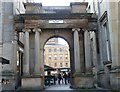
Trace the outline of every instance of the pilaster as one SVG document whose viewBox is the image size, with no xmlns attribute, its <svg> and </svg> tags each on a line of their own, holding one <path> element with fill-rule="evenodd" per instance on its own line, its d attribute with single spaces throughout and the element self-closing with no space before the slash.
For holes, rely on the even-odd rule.
<svg viewBox="0 0 120 92">
<path fill-rule="evenodd" d="M 23 31 L 25 32 L 24 37 L 24 56 L 23 69 L 23 75 L 29 75 L 30 74 L 30 70 L 28 69 L 30 69 L 29 56 L 29 32 L 31 32 L 31 30 L 29 29 L 24 29 Z"/>
<path fill-rule="evenodd" d="M 34 71 L 35 75 L 40 75 L 40 35 L 41 29 L 33 29 L 33 30 L 35 33 L 35 52 L 34 50 L 35 56 L 35 64 Z"/>
<path fill-rule="evenodd" d="M 85 69 L 86 71 L 84 72 L 88 73 L 92 73 L 92 68 L 91 57 L 90 48 L 91 50 L 90 43 L 90 34 L 87 29 L 86 31 L 85 29 L 84 34 L 84 40 L 85 54 Z"/>
<path fill-rule="evenodd" d="M 29 43 L 29 34 L 29 30 L 25 31 L 25 59 L 26 57 L 25 61 L 26 60 L 24 64 L 26 64 L 22 67 L 25 67 L 23 68 L 27 70 L 24 70 L 25 74 L 29 74 L 22 77 L 22 89 L 29 89 L 40 90 L 44 88 L 44 76 L 43 78 L 44 71 L 41 71 L 41 65 L 43 68 L 44 64 L 42 63 L 40 62 L 42 62 L 41 57 L 40 41 L 40 35 L 41 29 L 36 28 L 34 29 L 33 29 L 31 33 L 33 33 L 33 35 L 30 39 L 33 40 L 32 43 Z M 33 49 L 33 55 L 34 53 L 33 59 L 34 57 L 33 61 L 34 60 L 33 62 L 32 60 L 33 66 L 30 66 L 31 61 L 30 63 L 29 60 L 30 62 L 29 57 L 30 59 L 29 52 L 30 54 L 29 49 L 30 49 L 29 45 L 34 45 L 32 49 Z M 29 75 L 30 71 L 29 72 L 30 68 L 32 68 L 34 68 L 34 72 L 30 74 Z M 33 85 L 30 84 L 32 83 Z"/>
<path fill-rule="evenodd" d="M 85 54 L 79 51 L 83 51 L 79 49 L 81 48 L 82 50 L 83 48 L 83 46 L 81 44 L 85 43 L 83 42 L 79 42 L 81 41 L 79 40 L 84 41 L 83 39 L 87 40 L 86 41 L 86 44 L 88 40 L 87 36 L 88 38 L 88 34 L 85 33 L 85 35 L 84 34 L 81 34 L 85 36 L 82 36 L 82 37 L 86 36 L 84 37 L 86 38 L 78 39 L 80 38 L 78 32 L 81 30 L 79 29 L 72 29 L 74 32 L 74 61 L 75 65 L 74 63 L 75 67 L 74 65 L 75 69 L 75 73 L 73 75 L 73 80 L 74 82 L 72 86 L 70 87 L 75 88 L 82 88 L 80 87 L 92 88 L 94 83 L 93 78 L 94 77 L 92 73 L 84 72 L 83 72 L 82 68 L 84 68 L 83 64 L 81 63 L 84 63 L 81 58 L 82 58 L 82 54 Z M 86 62 L 85 63 L 88 69 L 89 67 L 91 70 L 90 66 L 91 68 L 90 64 L 91 65 L 89 61 L 87 58 L 88 61 Z M 88 49 L 88 45 L 87 43 L 86 45 L 87 49 L 86 50 L 86 57 L 85 58 L 89 57 L 88 56 L 87 52 L 89 48 Z M 85 31 L 83 30 L 82 30 L 80 31 Z"/>
<path fill-rule="evenodd" d="M 72 30 L 74 33 L 74 57 L 75 69 L 75 73 L 80 73 L 81 72 L 81 68 L 80 65 L 81 67 L 80 62 L 80 52 L 79 39 L 79 34 L 77 33 L 81 30 L 78 28 L 74 29 L 76 28 L 72 29 Z"/>
</svg>

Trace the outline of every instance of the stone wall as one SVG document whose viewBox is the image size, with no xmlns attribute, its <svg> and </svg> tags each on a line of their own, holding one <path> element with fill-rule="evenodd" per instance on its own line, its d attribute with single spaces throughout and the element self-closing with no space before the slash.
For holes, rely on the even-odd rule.
<svg viewBox="0 0 120 92">
<path fill-rule="evenodd" d="M 0 1 L 0 57 L 2 57 L 2 48 L 3 50 L 2 45 L 2 35 L 3 37 L 2 32 L 2 1 Z M 0 92 L 2 89 L 2 82 L 1 84 L 2 80 L 2 62 L 0 61 L 1 62 L 0 65 Z"/>
</svg>

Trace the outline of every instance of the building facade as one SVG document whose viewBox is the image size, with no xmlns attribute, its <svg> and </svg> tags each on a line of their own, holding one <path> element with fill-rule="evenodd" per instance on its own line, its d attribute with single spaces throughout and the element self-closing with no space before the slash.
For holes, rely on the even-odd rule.
<svg viewBox="0 0 120 92">
<path fill-rule="evenodd" d="M 51 53 L 51 55 L 47 54 L 48 58 L 44 58 L 44 46 L 47 40 L 54 36 L 62 37 L 69 42 L 69 47 L 70 55 L 68 55 L 68 60 L 69 58 L 71 63 L 72 77 L 71 75 L 72 80 L 72 84 L 73 88 L 82 87 L 92 87 L 96 84 L 101 87 L 115 89 L 119 89 L 120 81 L 120 63 L 119 58 L 120 60 L 119 54 L 120 50 L 119 46 L 120 44 L 118 40 L 120 36 L 119 27 L 120 27 L 119 22 L 120 19 L 118 15 L 120 14 L 118 10 L 120 7 L 120 3 L 116 0 L 114 3 L 110 0 L 90 0 L 87 5 L 86 0 L 82 3 L 73 3 L 68 7 L 51 7 L 51 11 L 48 7 L 42 7 L 42 4 L 25 3 L 23 8 L 22 2 L 3 2 L 0 0 L 0 59 L 0 65 L 2 68 L 0 70 L 2 78 L 10 80 L 11 86 L 11 90 L 19 88 L 17 87 L 29 88 L 33 87 L 35 88 L 39 86 L 42 90 L 44 86 L 44 77 L 43 75 L 44 67 L 43 63 L 44 59 L 48 59 L 44 61 L 49 63 L 55 67 L 55 66 L 59 65 L 63 67 L 67 65 L 65 59 L 69 53 L 65 54 L 61 52 L 54 54 Z M 59 24 L 59 23 L 50 24 L 48 21 L 52 19 L 62 19 L 63 23 Z M 58 56 L 61 60 L 64 56 L 64 64 L 56 64 L 54 61 Z M 51 51 L 58 51 L 53 48 L 49 44 L 46 48 L 45 52 L 50 51 L 50 48 L 52 48 Z M 9 61 L 9 64 L 1 65 L 4 59 Z M 31 85 L 32 82 L 36 85 Z M 52 61 L 48 62 L 50 58 Z M 19 15 L 22 13 L 24 15 Z M 63 48 L 61 45 L 60 48 Z M 53 58 L 51 58 L 53 54 Z M 54 62 L 55 63 L 51 63 L 50 62 Z"/>
<path fill-rule="evenodd" d="M 119 0 L 111 1 L 113 0 L 90 0 L 88 4 L 87 12 L 94 13 L 98 16 L 98 32 L 95 33 L 97 34 L 95 37 L 94 33 L 90 33 L 91 41 L 92 44 L 94 39 L 95 40 L 96 38 L 97 44 L 93 46 L 94 49 L 96 46 L 97 45 L 97 50 L 94 50 L 92 54 L 97 56 L 96 63 L 92 66 L 96 66 L 92 68 L 94 69 L 93 70 L 96 75 L 96 82 L 97 82 L 99 86 L 109 88 L 118 89 L 120 84 L 119 85 L 120 81 L 119 77 L 120 71 L 119 73 L 120 68 L 119 49 L 118 45 L 119 47 L 118 41 L 119 43 L 119 32 L 119 14 L 120 14 L 118 10 L 120 8 L 119 5 Z M 88 0 L 84 0 L 86 1 Z"/>
<path fill-rule="evenodd" d="M 17 72 L 16 71 L 17 67 L 19 67 L 19 61 L 22 60 L 23 56 L 23 33 L 19 34 L 19 38 L 17 38 L 16 37 L 16 33 L 14 33 L 14 20 L 13 22 L 14 18 L 14 15 L 19 14 L 25 13 L 25 9 L 23 3 L 30 2 L 32 1 L 26 0 L 16 0 L 13 2 L 12 0 L 10 1 L 4 0 L 0 0 L 0 66 L 1 64 L 0 69 L 0 74 L 1 78 L 0 88 L 3 90 L 9 90 L 16 89 L 19 84 L 20 86 L 20 83 L 16 82 L 15 81 L 15 76 Z M 9 80 L 10 84 L 10 87 L 5 86 L 1 84 L 2 83 L 2 79 Z M 17 44 L 17 40 L 19 44 L 17 48 L 16 46 L 14 49 L 15 44 Z M 17 49 L 17 51 L 14 55 L 15 49 Z M 3 62 L 7 61 L 10 63 L 5 63 Z M 15 54 L 15 58 L 14 56 Z M 16 66 L 17 64 L 18 66 Z M 19 39 L 19 42 L 18 40 Z M 2 64 L 3 63 L 5 64 Z"/>
<path fill-rule="evenodd" d="M 44 60 L 44 64 L 52 67 L 56 69 L 62 69 L 60 70 L 64 69 L 69 69 L 65 71 L 67 72 L 70 68 L 70 58 L 69 47 L 61 44 L 53 44 L 55 45 L 51 44 L 53 45 L 45 45 Z"/>
</svg>

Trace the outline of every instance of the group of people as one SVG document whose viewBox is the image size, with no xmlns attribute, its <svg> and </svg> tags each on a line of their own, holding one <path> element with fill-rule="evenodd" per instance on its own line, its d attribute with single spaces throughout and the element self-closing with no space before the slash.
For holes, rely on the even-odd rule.
<svg viewBox="0 0 120 92">
<path fill-rule="evenodd" d="M 63 74 L 61 73 L 58 74 L 58 83 L 60 86 L 62 80 L 62 84 L 66 84 L 66 86 L 69 82 L 70 84 L 70 73 L 68 73 L 64 72 Z"/>
<path fill-rule="evenodd" d="M 7 79 L 2 79 L 2 83 L 5 84 L 9 84 L 9 80 Z"/>
</svg>

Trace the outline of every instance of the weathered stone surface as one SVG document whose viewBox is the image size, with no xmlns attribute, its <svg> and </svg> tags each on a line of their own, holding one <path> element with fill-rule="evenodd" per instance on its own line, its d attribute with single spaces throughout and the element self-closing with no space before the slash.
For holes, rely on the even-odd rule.
<svg viewBox="0 0 120 92">
<path fill-rule="evenodd" d="M 16 23 L 15 24 L 16 31 L 26 28 L 25 30 L 21 30 L 23 31 L 25 35 L 24 44 L 24 53 L 23 68 L 23 73 L 21 80 L 23 89 L 24 88 L 34 88 L 38 87 L 43 88 L 44 84 L 44 78 L 43 80 L 44 74 L 44 46 L 47 40 L 53 37 L 61 37 L 67 41 L 69 45 L 70 49 L 70 56 L 71 54 L 70 60 L 72 69 L 71 70 L 72 74 L 77 72 L 76 68 L 79 68 L 78 72 L 82 72 L 80 70 L 81 66 L 83 70 L 85 64 L 84 59 L 84 45 L 83 38 L 84 40 L 83 33 L 81 37 L 81 32 L 74 36 L 74 42 L 73 39 L 73 35 L 72 28 L 76 28 L 81 29 L 87 28 L 90 30 L 94 29 L 93 30 L 97 28 L 97 17 L 93 17 L 91 12 L 90 14 L 86 13 L 86 8 L 87 4 L 86 3 L 82 4 L 78 3 L 71 4 L 71 7 L 66 7 L 68 8 L 64 10 L 64 8 L 60 7 L 53 7 L 55 8 L 53 12 L 51 13 L 46 12 L 40 4 L 29 3 L 25 4 L 26 12 L 26 14 L 21 14 L 14 17 L 14 22 L 13 19 L 12 3 L 11 2 L 10 6 L 5 9 L 4 23 L 4 34 L 3 41 L 4 39 L 3 50 L 4 50 L 3 54 L 6 58 L 10 60 L 10 65 L 5 65 L 5 66 L 4 70 L 8 70 L 14 72 L 12 73 L 15 79 L 17 75 L 13 68 L 15 68 L 16 57 L 15 52 L 16 54 L 16 47 L 14 47 L 13 42 L 14 25 L 12 24 Z M 88 87 L 92 87 L 93 85 L 93 77 L 89 76 L 75 76 L 72 81 L 72 85 L 74 82 L 76 87 L 84 87 L 82 86 Z M 63 23 L 52 23 L 54 24 L 49 23 L 49 20 L 63 20 Z M 35 28 L 41 28 L 41 33 L 36 35 L 33 29 Z M 13 86 L 16 87 L 15 80 L 14 80 Z M 62 10 L 58 12 L 59 8 L 62 8 Z M 38 72 L 40 76 L 35 76 Z M 8 14 L 6 9 L 10 10 Z M 74 51 L 78 53 L 74 55 Z M 62 12 L 64 11 L 68 11 L 66 13 Z M 14 53 L 10 54 L 10 53 L 14 51 Z M 38 62 L 41 65 L 37 65 Z M 81 54 L 79 55 L 77 57 L 77 54 Z M 78 62 L 81 60 L 83 62 Z M 9 5 L 8 3 L 5 5 Z M 76 61 L 76 65 L 75 67 L 75 63 Z M 37 69 L 35 69 L 36 67 L 37 66 Z M 22 77 L 24 76 L 26 76 L 26 77 Z M 77 43 L 76 41 L 77 38 Z M 78 49 L 81 48 L 80 50 Z"/>
<path fill-rule="evenodd" d="M 70 6 L 66 7 L 64 6 L 60 7 L 56 6 L 51 8 L 49 7 L 42 7 L 42 3 L 24 3 L 24 5 L 26 9 L 26 13 L 32 13 L 30 14 L 35 13 L 48 13 L 52 12 L 53 13 L 57 13 L 57 11 L 59 11 L 64 12 L 60 10 L 64 10 L 62 9 L 67 10 L 69 10 L 67 11 L 72 10 L 69 12 L 76 13 L 86 13 L 86 8 L 88 4 L 87 2 L 85 3 L 86 2 L 80 3 L 79 2 L 73 3 L 74 2 L 70 3 Z M 45 11 L 48 10 L 50 11 Z"/>
<path fill-rule="evenodd" d="M 40 87 L 41 89 L 41 85 L 43 88 L 42 81 L 44 79 L 40 78 L 35 78 L 29 77 L 31 78 L 22 78 L 22 88 L 35 88 Z"/>
<path fill-rule="evenodd" d="M 94 84 L 93 76 L 89 77 L 91 76 L 86 77 L 88 76 L 85 77 L 84 75 L 83 77 L 81 76 L 77 77 L 77 75 L 74 79 L 75 87 L 78 88 L 83 88 L 81 87 L 87 88 L 91 88 L 95 85 Z"/>
<path fill-rule="evenodd" d="M 25 28 L 37 28 L 35 27 L 42 28 L 85 28 L 87 25 L 88 24 L 88 20 L 86 19 L 79 19 L 75 20 L 77 19 L 65 20 L 64 18 L 63 23 L 57 23 L 59 24 L 54 23 L 54 24 L 49 23 L 49 20 L 25 20 Z"/>
<path fill-rule="evenodd" d="M 87 11 L 86 12 L 86 8 L 88 4 L 89 3 L 81 3 L 77 2 L 79 3 L 76 2 L 74 3 L 69 4 L 71 5 L 72 9 L 72 11 L 71 9 L 72 13 L 86 13 Z"/>
</svg>

